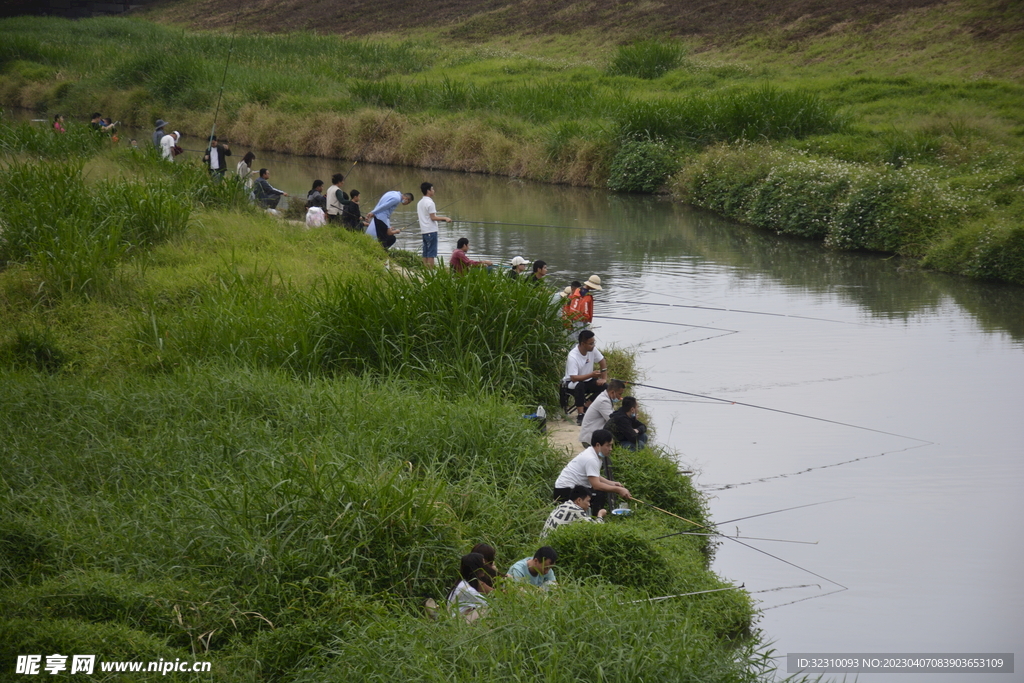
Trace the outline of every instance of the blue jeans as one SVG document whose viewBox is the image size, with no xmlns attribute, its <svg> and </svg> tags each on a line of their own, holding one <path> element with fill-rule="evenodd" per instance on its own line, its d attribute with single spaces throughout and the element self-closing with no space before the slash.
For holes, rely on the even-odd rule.
<svg viewBox="0 0 1024 683">
<path fill-rule="evenodd" d="M 436 258 L 438 249 L 438 232 L 433 232 L 422 235 L 423 249 L 423 258 Z"/>
</svg>

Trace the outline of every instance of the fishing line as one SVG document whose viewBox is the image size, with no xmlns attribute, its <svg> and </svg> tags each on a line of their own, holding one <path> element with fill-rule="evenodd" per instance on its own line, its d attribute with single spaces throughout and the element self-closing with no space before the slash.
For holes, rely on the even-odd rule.
<svg viewBox="0 0 1024 683">
<path fill-rule="evenodd" d="M 553 228 L 573 230 L 602 231 L 611 231 L 611 228 L 599 228 L 579 226 L 567 226 L 543 224 L 521 223 L 498 221 L 479 221 L 464 219 L 460 219 L 459 222 L 472 224 L 495 225 L 521 226 L 532 227 Z"/>
<path fill-rule="evenodd" d="M 646 349 L 641 349 L 638 353 L 644 353 L 676 347 L 689 344 L 713 339 L 731 335 L 738 332 L 726 332 L 726 333 L 688 341 L 684 342 Z"/>
<path fill-rule="evenodd" d="M 799 585 L 785 586 L 755 591 L 748 591 L 749 594 L 755 594 L 771 592 L 775 592 L 783 590 L 804 588 L 815 587 L 819 589 L 821 588 L 820 584 L 803 584 Z"/>
<path fill-rule="evenodd" d="M 733 536 L 721 535 L 722 538 L 728 539 L 743 546 L 777 560 L 840 587 L 845 590 L 846 586 L 812 571 L 754 546 L 747 544 Z M 663 513 L 709 531 L 716 531 L 709 526 L 694 522 L 685 518 L 652 505 L 636 498 L 631 498 L 639 503 L 653 508 Z"/>
<path fill-rule="evenodd" d="M 830 319 L 792 314 L 757 311 L 700 305 L 668 304 L 662 303 L 643 302 L 620 300 L 616 300 L 608 303 L 617 303 L 641 305 L 686 308 L 700 310 L 759 315 L 828 322 L 852 325 L 874 327 L 884 327 L 876 324 Z M 654 293 L 659 296 L 671 296 L 666 294 Z"/>
<path fill-rule="evenodd" d="M 688 392 L 632 382 L 632 386 L 638 386 L 700 398 L 707 399 L 789 415 L 848 427 L 920 442 L 926 445 L 934 445 L 935 442 L 886 431 L 819 417 L 737 401 L 735 401 Z"/>
<path fill-rule="evenodd" d="M 809 467 L 800 471 L 773 475 L 735 484 L 715 485 L 710 484 L 699 487 L 702 491 L 720 491 L 735 488 L 740 486 L 766 482 L 775 479 L 784 478 L 810 472 L 816 470 L 830 468 L 896 453 L 904 452 L 927 446 L 932 444 L 918 444 L 907 448 L 884 452 L 860 457 L 845 461 L 824 465 Z"/>
<path fill-rule="evenodd" d="M 714 523 L 717 524 L 727 524 L 763 516 L 799 509 L 848 500 L 851 500 L 855 497 L 850 497 L 835 499 L 797 506 L 741 517 Z"/>
<path fill-rule="evenodd" d="M 673 326 L 680 326 L 699 329 L 703 329 L 719 331 L 731 333 L 738 333 L 739 331 L 730 329 L 673 322 L 631 318 L 616 317 L 603 315 L 595 315 L 594 318 L 632 322 L 640 322 Z"/>
<path fill-rule="evenodd" d="M 731 538 L 740 538 L 746 540 L 753 540 L 779 542 L 800 544 L 817 545 L 818 541 L 811 542 L 805 541 L 756 537 L 734 536 L 728 536 Z M 684 532 L 676 532 L 678 533 L 670 534 L 652 539 L 653 540 L 659 540 L 680 535 L 688 535 L 712 537 L 715 536 L 726 536 L 726 534 L 720 533 Z"/>
<path fill-rule="evenodd" d="M 831 591 L 814 596 L 813 596 L 775 605 L 761 609 L 762 612 L 771 609 L 794 604 L 808 600 L 819 598 L 834 594 L 848 590 L 848 588 L 844 587 L 842 589 Z"/>
</svg>

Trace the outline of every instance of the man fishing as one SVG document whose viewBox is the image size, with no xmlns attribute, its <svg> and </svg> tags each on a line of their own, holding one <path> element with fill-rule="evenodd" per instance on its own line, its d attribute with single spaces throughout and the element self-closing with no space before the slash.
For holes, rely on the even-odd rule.
<svg viewBox="0 0 1024 683">
<path fill-rule="evenodd" d="M 607 510 L 603 508 L 598 511 L 596 519 L 590 515 L 592 492 L 588 486 L 577 485 L 572 488 L 571 499 L 563 502 L 551 512 L 539 536 L 543 538 L 552 531 L 560 527 L 580 521 L 603 523 Z"/>
<path fill-rule="evenodd" d="M 406 205 L 412 202 L 414 198 L 411 193 L 404 193 L 397 191 L 389 191 L 384 194 L 378 202 L 376 207 L 366 216 L 369 220 L 369 224 L 366 230 L 366 234 L 376 237 L 386 251 L 397 241 L 396 235 L 400 233 L 400 228 L 391 228 L 391 213 L 400 205 Z"/>
<path fill-rule="evenodd" d="M 593 445 L 580 453 L 567 463 L 556 480 L 553 491 L 553 497 L 556 502 L 570 501 L 575 486 L 586 486 L 594 491 L 591 503 L 591 510 L 600 510 L 606 508 L 609 492 L 629 500 L 632 494 L 619 482 L 605 478 L 601 474 L 603 460 L 611 454 L 613 441 L 612 433 L 600 428 L 592 436 Z"/>
<path fill-rule="evenodd" d="M 582 425 L 587 400 L 604 391 L 607 380 L 607 363 L 600 351 L 596 350 L 595 334 L 590 330 L 582 330 L 578 336 L 578 344 L 571 349 L 567 357 L 565 373 L 563 380 L 575 396 L 577 415 L 577 424 Z M 599 369 L 594 371 L 595 363 Z"/>
</svg>

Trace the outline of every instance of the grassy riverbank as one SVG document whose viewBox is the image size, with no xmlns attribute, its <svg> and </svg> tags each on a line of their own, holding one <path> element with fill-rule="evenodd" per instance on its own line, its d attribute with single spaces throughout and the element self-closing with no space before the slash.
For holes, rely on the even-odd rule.
<svg viewBox="0 0 1024 683">
<path fill-rule="evenodd" d="M 30 125 L 1 126 L 0 269 L 0 502 L 0 678 L 9 678 L 19 655 L 97 654 L 100 661 L 209 661 L 217 681 L 471 680 L 766 681 L 770 663 L 756 634 L 751 596 L 737 589 L 650 604 L 645 597 L 731 587 L 708 569 L 714 547 L 696 536 L 655 540 L 683 526 L 651 511 L 551 537 L 561 551 L 559 591 L 544 596 L 510 589 L 496 596 L 490 615 L 474 627 L 447 617 L 432 622 L 422 614 L 425 597 L 442 598 L 454 579 L 458 557 L 480 540 L 498 547 L 500 567 L 534 552 L 562 457 L 522 415 L 542 400 L 550 405 L 567 344 L 558 314 L 547 293 L 478 271 L 455 279 L 444 270 L 401 278 L 384 270 L 384 254 L 372 239 L 345 231 L 304 229 L 254 212 L 231 184 L 213 185 L 199 166 L 164 164 L 145 151 L 115 150 L 73 122 L 66 136 L 34 135 Z M 706 504 L 666 454 L 619 456 L 619 474 L 640 497 L 678 514 L 706 522 Z M 97 664 L 97 680 L 121 680 Z M 57 173 L 63 192 L 48 192 Z"/>
<path fill-rule="evenodd" d="M 668 189 L 684 200 L 768 230 L 817 239 L 836 249 L 868 249 L 924 258 L 925 265 L 974 277 L 1024 283 L 1024 92 L 1019 65 L 1024 54 L 1024 33 L 1000 0 L 963 0 L 920 4 L 899 13 L 881 5 L 826 13 L 780 9 L 775 16 L 711 23 L 696 21 L 697 34 L 658 17 L 671 39 L 632 43 L 629 30 L 599 12 L 583 21 L 570 10 L 544 14 L 543 28 L 484 5 L 424 18 L 419 27 L 380 33 L 374 7 L 334 27 L 340 32 L 375 33 L 370 41 L 304 33 L 240 33 L 232 43 L 226 35 L 185 31 L 141 20 L 104 19 L 76 22 L 24 18 L 0 22 L 0 103 L 79 115 L 98 109 L 145 128 L 159 115 L 193 136 L 209 131 L 226 63 L 228 68 L 218 130 L 239 145 L 304 154 L 473 171 L 640 192 Z M 170 3 L 150 17 L 156 19 L 226 26 L 227 6 L 208 0 L 201 6 Z M 280 19 L 244 11 L 243 26 L 294 26 L 302 11 L 282 5 Z"/>
</svg>

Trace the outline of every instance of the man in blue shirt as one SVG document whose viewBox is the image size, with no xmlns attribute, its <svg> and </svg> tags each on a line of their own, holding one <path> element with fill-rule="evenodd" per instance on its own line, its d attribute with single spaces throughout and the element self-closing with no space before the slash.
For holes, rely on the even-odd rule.
<svg viewBox="0 0 1024 683">
<path fill-rule="evenodd" d="M 555 585 L 556 581 L 553 569 L 557 559 L 557 552 L 551 546 L 543 546 L 537 550 L 532 558 L 525 558 L 512 565 L 508 571 L 508 576 L 517 581 L 524 581 L 532 585 L 545 588 Z"/>
<path fill-rule="evenodd" d="M 389 249 L 397 240 L 396 236 L 401 229 L 391 227 L 391 213 L 400 205 L 406 205 L 412 202 L 414 198 L 411 193 L 403 193 L 396 191 L 389 191 L 382 196 L 373 210 L 366 216 L 369 220 L 369 224 L 366 230 L 366 234 L 376 237 L 380 242 L 385 250 Z"/>
</svg>

